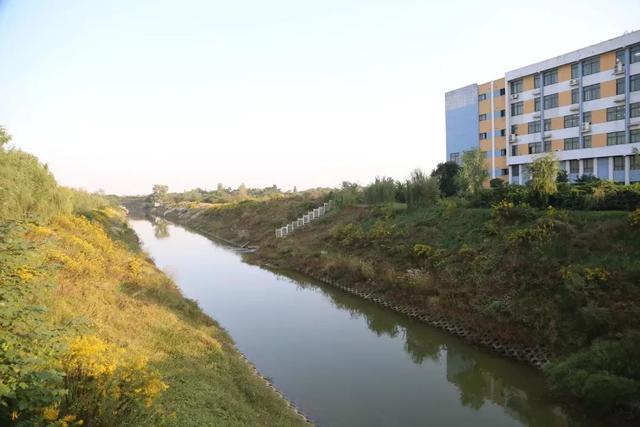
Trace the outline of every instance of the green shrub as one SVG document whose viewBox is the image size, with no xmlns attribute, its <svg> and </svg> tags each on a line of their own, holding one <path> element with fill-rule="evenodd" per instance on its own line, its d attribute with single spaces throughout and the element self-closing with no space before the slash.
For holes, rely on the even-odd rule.
<svg viewBox="0 0 640 427">
<path fill-rule="evenodd" d="M 640 364 L 628 362 L 636 359 L 640 351 L 640 332 L 635 330 L 624 333 L 621 337 L 598 340 L 594 341 L 589 347 L 553 364 L 546 370 L 554 391 L 562 395 L 575 397 L 586 402 L 591 410 L 608 413 L 617 408 L 640 399 Z"/>
<path fill-rule="evenodd" d="M 640 208 L 639 208 L 635 210 L 629 215 L 629 225 L 630 225 L 632 229 L 640 229 Z"/>
<path fill-rule="evenodd" d="M 386 177 L 376 177 L 374 182 L 365 187 L 364 192 L 364 199 L 367 204 L 387 203 L 395 201 L 396 193 L 396 183 L 392 178 Z"/>
<path fill-rule="evenodd" d="M 493 221 L 497 223 L 512 222 L 529 219 L 533 217 L 533 212 L 530 206 L 525 203 L 513 204 L 515 203 L 505 200 L 503 200 L 491 206 L 491 216 Z"/>
<path fill-rule="evenodd" d="M 425 174 L 420 169 L 416 169 L 411 173 L 410 178 L 407 182 L 407 205 L 412 208 L 434 206 L 440 198 L 440 192 L 437 179 L 433 177 L 429 177 Z"/>
</svg>

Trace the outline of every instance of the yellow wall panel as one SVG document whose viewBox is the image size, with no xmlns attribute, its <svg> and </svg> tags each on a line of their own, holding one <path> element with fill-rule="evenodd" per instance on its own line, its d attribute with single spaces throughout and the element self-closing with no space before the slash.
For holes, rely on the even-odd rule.
<svg viewBox="0 0 640 427">
<path fill-rule="evenodd" d="M 527 155 L 528 153 L 528 145 L 526 144 L 521 144 L 517 146 L 517 155 Z"/>
<path fill-rule="evenodd" d="M 555 117 L 551 118 L 551 128 L 552 130 L 556 130 L 564 128 L 564 118 L 562 117 Z"/>
<path fill-rule="evenodd" d="M 494 106 L 497 113 L 499 113 L 500 110 L 505 109 L 506 102 L 505 101 L 505 96 L 499 96 L 495 98 L 494 99 Z"/>
<path fill-rule="evenodd" d="M 495 146 L 496 150 L 501 149 L 505 149 L 506 147 L 506 137 L 496 136 L 495 141 Z"/>
<path fill-rule="evenodd" d="M 496 117 L 495 120 L 495 124 L 496 130 L 505 129 L 506 127 L 506 118 L 504 117 Z"/>
<path fill-rule="evenodd" d="M 526 114 L 535 112 L 534 111 L 534 107 L 535 107 L 533 98 L 532 100 L 528 100 L 524 101 L 524 113 Z"/>
<path fill-rule="evenodd" d="M 495 162 L 496 169 L 497 168 L 506 168 L 506 156 L 502 156 L 500 157 L 496 157 Z"/>
<path fill-rule="evenodd" d="M 491 139 L 486 139 L 488 140 L 480 140 L 480 149 L 483 151 L 491 151 Z"/>
<path fill-rule="evenodd" d="M 488 119 L 487 120 L 479 122 L 479 132 L 487 132 L 491 131 L 491 121 L 492 120 Z"/>
<path fill-rule="evenodd" d="M 615 62 L 616 56 L 615 51 L 611 51 L 600 55 L 600 71 L 612 69 L 615 67 Z"/>
<path fill-rule="evenodd" d="M 608 97 L 615 96 L 616 94 L 616 81 L 614 80 L 608 80 L 610 81 L 605 81 L 601 83 L 600 82 L 600 87 L 601 97 Z"/>
<path fill-rule="evenodd" d="M 571 91 L 562 91 L 564 92 L 559 92 L 559 99 L 558 97 L 559 102 L 559 106 L 564 106 L 571 105 Z"/>
<path fill-rule="evenodd" d="M 571 64 L 567 64 L 562 66 L 558 67 L 558 80 L 559 82 L 566 81 L 571 79 Z"/>
<path fill-rule="evenodd" d="M 592 136 L 592 148 L 601 147 L 605 147 L 606 145 L 606 134 L 595 134 L 593 135 Z"/>
<path fill-rule="evenodd" d="M 530 76 L 525 76 L 523 79 L 523 91 L 525 91 L 530 90 L 534 88 L 533 81 L 533 75 L 528 75 Z"/>
<path fill-rule="evenodd" d="M 558 140 L 552 140 L 551 145 L 552 151 L 562 151 L 564 148 L 564 141 L 560 139 L 556 139 Z"/>
<path fill-rule="evenodd" d="M 602 123 L 606 122 L 606 110 L 604 109 L 599 109 L 601 110 L 596 110 L 591 112 L 591 123 Z"/>
<path fill-rule="evenodd" d="M 488 83 L 483 83 L 478 85 L 479 93 L 486 93 L 490 92 L 491 86 L 490 82 L 486 82 Z M 489 95 L 487 95 L 487 98 L 489 98 Z"/>
<path fill-rule="evenodd" d="M 505 87 L 505 82 L 504 78 L 501 78 L 494 81 L 494 85 L 495 89 L 500 89 Z"/>
<path fill-rule="evenodd" d="M 489 120 L 490 116 L 491 108 L 491 104 L 489 99 L 488 99 L 484 101 L 480 101 L 478 107 L 479 111 L 479 115 L 480 114 L 486 113 Z"/>
</svg>

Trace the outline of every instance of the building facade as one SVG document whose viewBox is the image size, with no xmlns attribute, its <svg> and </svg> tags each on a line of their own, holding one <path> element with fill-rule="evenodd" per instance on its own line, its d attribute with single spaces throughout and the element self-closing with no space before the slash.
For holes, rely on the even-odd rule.
<svg viewBox="0 0 640 427">
<path fill-rule="evenodd" d="M 640 147 L 640 30 L 607 41 L 508 72 L 498 80 L 464 87 L 445 94 L 447 159 L 460 163 L 464 151 L 479 147 L 486 155 L 486 167 L 490 178 L 499 178 L 514 184 L 524 184 L 531 178 L 527 166 L 540 154 L 553 152 L 572 182 L 584 174 L 627 184 L 640 181 L 640 164 L 634 154 Z"/>
</svg>

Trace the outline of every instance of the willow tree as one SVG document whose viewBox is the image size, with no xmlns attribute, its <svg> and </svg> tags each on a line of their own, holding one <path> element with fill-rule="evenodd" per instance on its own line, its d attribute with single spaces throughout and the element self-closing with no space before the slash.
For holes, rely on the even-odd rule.
<svg viewBox="0 0 640 427">
<path fill-rule="evenodd" d="M 464 152 L 462 158 L 462 165 L 459 176 L 460 178 L 461 187 L 467 189 L 473 196 L 477 195 L 482 188 L 484 181 L 489 175 L 485 168 L 485 154 L 478 148 L 476 149 Z"/>
<path fill-rule="evenodd" d="M 558 162 L 553 153 L 549 153 L 537 158 L 530 164 L 529 168 L 531 175 L 531 182 L 530 180 L 531 189 L 539 196 L 544 205 L 548 202 L 550 196 L 557 193 L 557 178 L 560 170 Z"/>
</svg>

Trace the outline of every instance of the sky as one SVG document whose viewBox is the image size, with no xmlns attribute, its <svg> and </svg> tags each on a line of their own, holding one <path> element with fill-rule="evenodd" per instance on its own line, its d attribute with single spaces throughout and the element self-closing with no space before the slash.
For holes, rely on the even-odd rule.
<svg viewBox="0 0 640 427">
<path fill-rule="evenodd" d="M 212 190 L 218 183 L 235 188 L 242 183 L 250 187 L 277 186 L 286 190 L 338 185 L 345 180 L 366 184 L 379 175 L 403 179 L 416 167 L 428 171 L 445 159 L 444 93 L 455 88 L 500 77 L 511 70 L 640 29 L 640 1 L 515 1 L 305 0 L 135 0 L 0 0 L 0 122 L 13 136 L 13 146 L 38 155 L 63 185 L 120 194 L 147 194 L 155 183 L 167 184 L 172 192 L 199 187 Z"/>
</svg>

